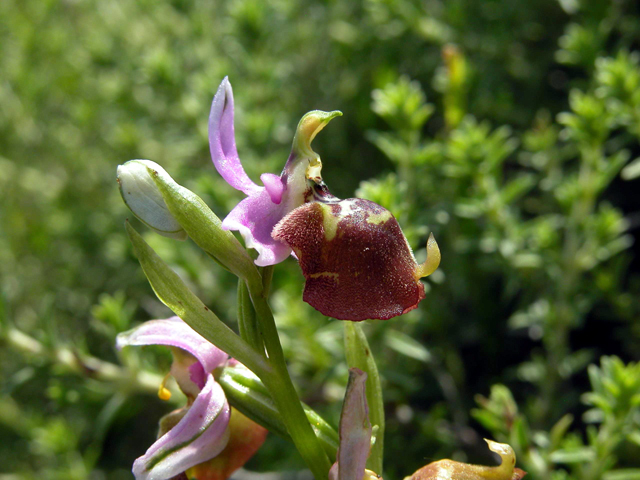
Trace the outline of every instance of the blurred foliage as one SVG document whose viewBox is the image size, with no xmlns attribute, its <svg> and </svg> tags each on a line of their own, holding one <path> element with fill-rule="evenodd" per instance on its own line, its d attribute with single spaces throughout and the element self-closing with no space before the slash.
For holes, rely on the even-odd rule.
<svg viewBox="0 0 640 480">
<path fill-rule="evenodd" d="M 386 478 L 400 478 L 430 461 L 445 457 L 485 463 L 482 435 L 511 442 L 532 479 L 638 479 L 640 448 L 637 353 L 640 348 L 639 264 L 629 252 L 637 231 L 640 118 L 640 12 L 635 2 L 465 0 L 261 1 L 5 0 L 0 3 L 0 421 L 0 473 L 8 478 L 129 478 L 131 462 L 154 440 L 157 420 L 170 408 L 154 396 L 171 359 L 161 348 L 116 354 L 114 336 L 134 323 L 170 314 L 155 298 L 132 254 L 121 224 L 128 213 L 115 186 L 115 166 L 131 158 L 149 158 L 163 165 L 177 181 L 200 194 L 221 218 L 242 197 L 219 178 L 209 160 L 206 132 L 209 103 L 222 77 L 228 74 L 236 92 L 236 133 L 239 152 L 250 176 L 283 168 L 297 120 L 310 109 L 340 109 L 346 114 L 313 143 L 324 159 L 324 178 L 338 197 L 363 196 L 384 205 L 396 215 L 421 262 L 428 233 L 433 230 L 443 254 L 442 268 L 429 278 L 427 298 L 418 309 L 399 319 L 365 325 L 383 376 L 387 422 Z M 336 425 L 346 379 L 341 324 L 323 317 L 301 301 L 302 277 L 292 259 L 276 268 L 272 300 L 290 366 L 304 398 Z M 235 280 L 195 248 L 147 233 L 145 238 L 222 319 L 235 318 Z M 265 470 L 301 468 L 300 460 L 285 442 L 272 437 L 247 468 Z"/>
</svg>

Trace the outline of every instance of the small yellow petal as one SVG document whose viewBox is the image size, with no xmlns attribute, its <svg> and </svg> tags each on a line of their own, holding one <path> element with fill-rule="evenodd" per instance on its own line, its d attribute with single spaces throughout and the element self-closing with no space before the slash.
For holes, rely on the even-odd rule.
<svg viewBox="0 0 640 480">
<path fill-rule="evenodd" d="M 431 275 L 439 266 L 441 259 L 441 254 L 437 243 L 432 233 L 431 233 L 427 242 L 427 258 L 424 263 L 420 264 L 416 269 L 415 275 L 417 279 Z"/>
<path fill-rule="evenodd" d="M 158 392 L 158 397 L 162 400 L 166 401 L 170 400 L 172 394 L 171 393 L 165 386 L 170 376 L 170 373 L 167 373 L 163 379 L 159 387 Z"/>
</svg>

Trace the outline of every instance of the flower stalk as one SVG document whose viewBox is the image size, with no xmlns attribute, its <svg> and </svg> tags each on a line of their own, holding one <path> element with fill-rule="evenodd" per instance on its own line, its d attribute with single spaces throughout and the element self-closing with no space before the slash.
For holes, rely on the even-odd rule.
<svg viewBox="0 0 640 480">
<path fill-rule="evenodd" d="M 289 374 L 272 312 L 267 302 L 262 280 L 255 279 L 247 282 L 248 291 L 261 327 L 264 343 L 269 359 L 269 363 L 273 370 L 264 376 L 258 375 L 266 385 L 296 447 L 312 472 L 317 480 L 326 480 L 331 464 L 323 448 L 310 425 Z"/>
<path fill-rule="evenodd" d="M 187 288 L 177 274 L 168 267 L 127 221 L 126 229 L 145 274 L 159 299 L 202 336 L 252 370 L 266 385 L 297 449 L 317 479 L 327 479 L 330 463 L 325 452 L 311 428 L 289 375 L 272 313 L 264 295 L 262 279 L 257 270 L 247 283 L 249 294 L 260 324 L 268 359 L 254 349 L 250 345 L 227 326 Z"/>
</svg>

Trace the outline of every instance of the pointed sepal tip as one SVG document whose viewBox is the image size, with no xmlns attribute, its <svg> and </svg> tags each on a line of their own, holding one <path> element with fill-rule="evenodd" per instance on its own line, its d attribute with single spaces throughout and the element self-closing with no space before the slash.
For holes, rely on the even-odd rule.
<svg viewBox="0 0 640 480">
<path fill-rule="evenodd" d="M 428 239 L 426 247 L 427 251 L 427 257 L 425 261 L 417 266 L 415 273 L 416 279 L 422 278 L 431 275 L 439 266 L 441 259 L 441 253 L 438 245 L 432 233 L 431 233 Z"/>
</svg>

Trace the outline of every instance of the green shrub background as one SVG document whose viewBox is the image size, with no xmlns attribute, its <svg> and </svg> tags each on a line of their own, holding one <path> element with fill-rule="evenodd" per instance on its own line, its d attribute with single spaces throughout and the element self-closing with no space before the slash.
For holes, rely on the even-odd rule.
<svg viewBox="0 0 640 480">
<path fill-rule="evenodd" d="M 387 419 L 385 479 L 401 478 L 430 461 L 445 457 L 491 464 L 481 438 L 510 442 L 530 479 L 640 479 L 640 303 L 640 265 L 633 253 L 639 218 L 640 60 L 640 10 L 634 1 L 417 0 L 303 1 L 2 0 L 0 14 L 0 479 L 129 479 L 131 462 L 153 442 L 159 417 L 180 403 L 179 395 L 167 406 L 154 393 L 171 360 L 167 350 L 153 348 L 117 353 L 114 335 L 140 322 L 169 316 L 169 311 L 156 300 L 132 254 L 122 223 L 130 214 L 120 199 L 115 179 L 115 166 L 133 158 L 147 158 L 162 164 L 178 182 L 200 194 L 221 218 L 242 198 L 215 172 L 208 153 L 207 120 L 211 99 L 221 79 L 228 74 L 236 97 L 236 139 L 244 166 L 252 178 L 282 169 L 298 119 L 311 109 L 344 111 L 313 142 L 322 157 L 326 182 L 338 197 L 363 196 L 386 206 L 397 216 L 419 260 L 424 259 L 426 237 L 433 230 L 443 255 L 442 268 L 427 280 L 427 297 L 416 311 L 387 322 L 367 322 L 366 328 L 383 377 Z M 337 424 L 346 377 L 340 322 L 327 319 L 300 300 L 304 280 L 292 258 L 276 268 L 272 302 L 291 370 L 304 400 Z M 235 280 L 192 245 L 159 237 L 138 224 L 146 239 L 220 317 L 235 324 Z M 287 442 L 272 437 L 246 468 L 259 471 L 285 470 L 287 479 L 304 466 Z"/>
</svg>

